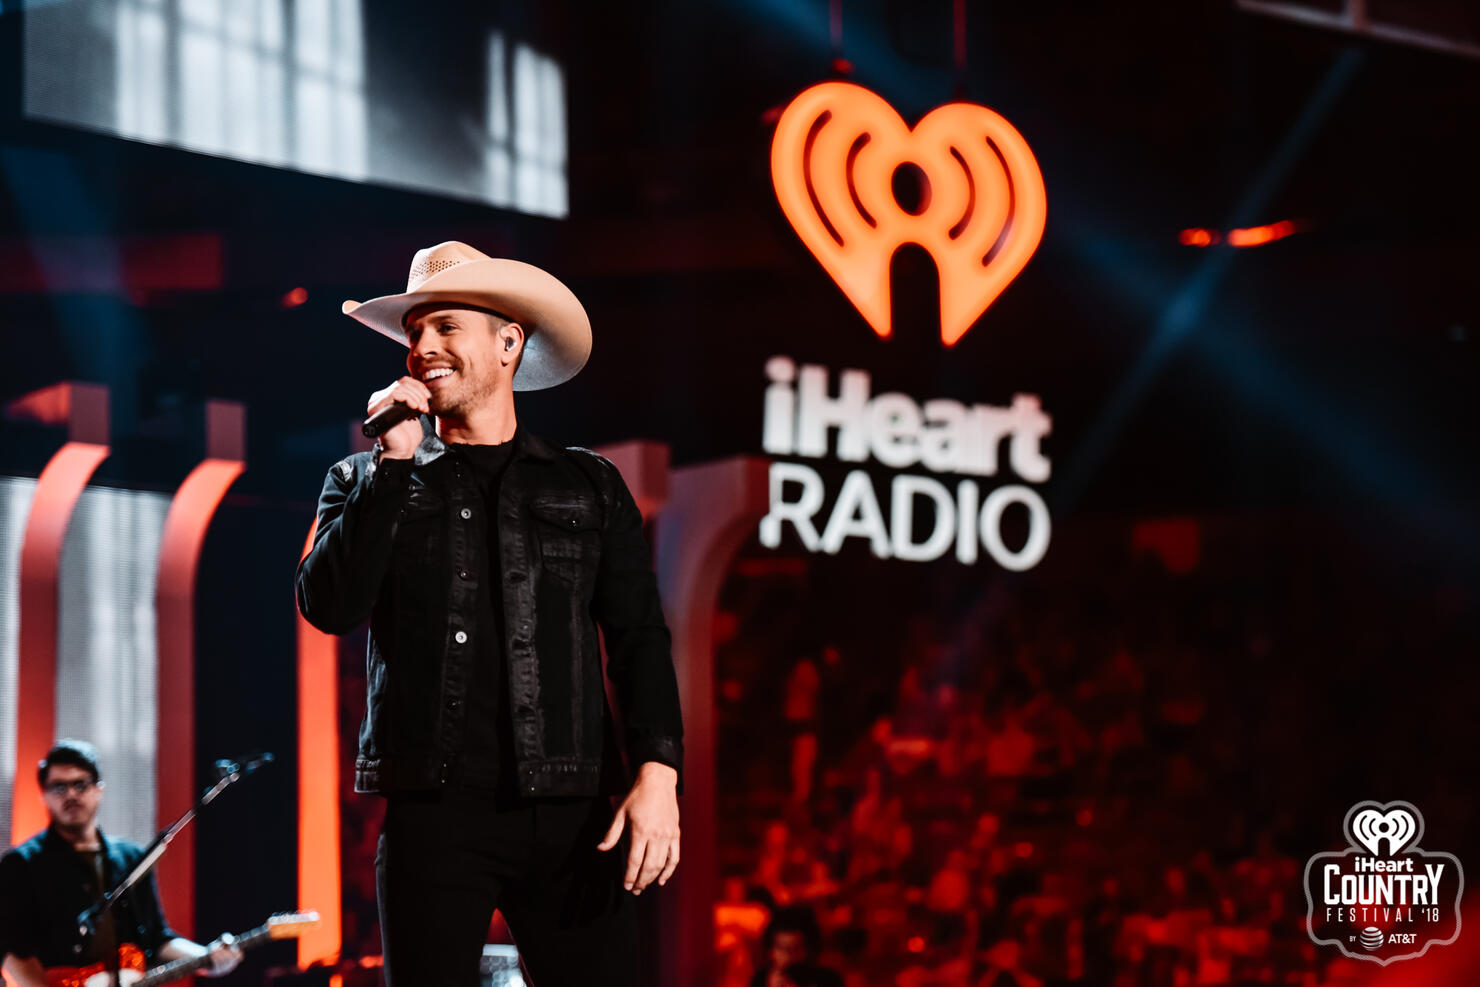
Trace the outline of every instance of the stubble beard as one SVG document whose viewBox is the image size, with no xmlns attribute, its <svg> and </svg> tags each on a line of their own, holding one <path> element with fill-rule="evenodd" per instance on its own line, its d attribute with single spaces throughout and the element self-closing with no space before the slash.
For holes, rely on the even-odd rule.
<svg viewBox="0 0 1480 987">
<path fill-rule="evenodd" d="M 486 378 L 476 380 L 464 379 L 461 386 L 445 396 L 435 395 L 429 403 L 429 407 L 434 417 L 458 421 L 466 421 L 482 407 L 490 402 L 496 392 L 495 382 Z"/>
</svg>

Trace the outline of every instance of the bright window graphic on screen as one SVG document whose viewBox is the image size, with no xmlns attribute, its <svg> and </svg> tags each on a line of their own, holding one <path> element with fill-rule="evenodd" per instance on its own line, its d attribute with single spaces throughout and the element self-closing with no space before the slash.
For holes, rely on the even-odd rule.
<svg viewBox="0 0 1480 987">
<path fill-rule="evenodd" d="M 513 36 L 487 12 L 479 41 L 456 45 L 436 44 L 438 72 L 426 73 L 417 39 L 446 21 L 437 3 L 369 4 L 361 0 L 56 0 L 28 5 L 24 22 L 24 108 L 27 116 L 138 140 L 329 177 L 410 188 L 550 217 L 564 217 L 568 211 L 565 81 L 562 65 L 534 41 Z"/>
</svg>

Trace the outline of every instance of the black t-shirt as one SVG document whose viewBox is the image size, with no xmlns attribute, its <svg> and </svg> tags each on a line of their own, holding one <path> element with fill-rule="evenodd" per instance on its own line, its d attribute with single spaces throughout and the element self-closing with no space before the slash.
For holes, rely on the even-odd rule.
<svg viewBox="0 0 1480 987">
<path fill-rule="evenodd" d="M 494 445 L 449 444 L 448 451 L 462 458 L 472 470 L 485 504 L 484 517 L 488 519 L 486 551 L 479 558 L 474 573 L 478 586 L 474 640 L 482 643 L 468 686 L 465 720 L 464 766 L 477 769 L 478 781 L 466 780 L 464 771 L 455 772 L 452 780 L 464 788 L 487 789 L 487 768 L 497 765 L 496 791 L 506 796 L 513 793 L 516 780 L 511 718 L 507 710 L 503 622 L 502 578 L 497 521 L 499 492 L 502 477 L 513 456 L 515 441 Z"/>
<path fill-rule="evenodd" d="M 91 890 L 96 898 L 100 898 L 113 889 L 107 885 L 106 863 L 106 855 L 101 843 L 87 850 L 79 849 L 75 851 L 88 865 L 94 876 L 94 880 Z M 115 918 L 110 908 L 98 923 L 93 945 L 94 958 L 103 960 L 106 964 L 106 959 L 117 947 L 115 924 Z"/>
</svg>

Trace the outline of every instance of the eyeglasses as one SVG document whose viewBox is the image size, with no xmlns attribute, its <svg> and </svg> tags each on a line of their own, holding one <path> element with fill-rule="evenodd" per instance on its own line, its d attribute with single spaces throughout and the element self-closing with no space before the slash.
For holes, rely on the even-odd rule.
<svg viewBox="0 0 1480 987">
<path fill-rule="evenodd" d="M 67 782 L 54 782 L 45 786 L 45 790 L 48 795 L 59 798 L 64 797 L 70 792 L 77 795 L 84 795 L 96 784 L 92 780 L 83 778 Z"/>
</svg>

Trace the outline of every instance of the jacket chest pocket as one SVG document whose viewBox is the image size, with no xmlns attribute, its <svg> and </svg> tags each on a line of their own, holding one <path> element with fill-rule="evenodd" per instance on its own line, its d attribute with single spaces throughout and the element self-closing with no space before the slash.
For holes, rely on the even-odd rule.
<svg viewBox="0 0 1480 987">
<path fill-rule="evenodd" d="M 579 497 L 541 498 L 530 503 L 530 511 L 534 518 L 542 566 L 546 572 L 568 582 L 577 582 L 584 572 L 593 574 L 599 561 L 601 516 L 593 499 Z"/>
<path fill-rule="evenodd" d="M 444 498 L 426 487 L 413 486 L 399 512 L 394 539 L 394 552 L 397 563 L 405 567 L 421 567 L 435 560 L 437 552 L 445 535 L 447 504 Z"/>
</svg>

